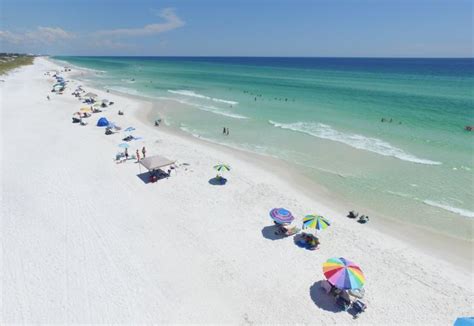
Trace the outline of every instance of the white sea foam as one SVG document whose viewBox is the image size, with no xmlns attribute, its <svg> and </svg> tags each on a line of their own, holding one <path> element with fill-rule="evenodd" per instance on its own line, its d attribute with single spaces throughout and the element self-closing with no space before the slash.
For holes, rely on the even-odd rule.
<svg viewBox="0 0 474 326">
<path fill-rule="evenodd" d="M 341 132 L 334 129 L 331 126 L 320 123 L 306 122 L 286 123 L 280 123 L 269 120 L 269 123 L 276 127 L 303 133 L 316 137 L 326 139 L 343 143 L 352 147 L 376 153 L 385 156 L 389 156 L 397 158 L 401 160 L 420 164 L 435 165 L 439 165 L 443 163 L 435 161 L 419 158 L 411 154 L 405 152 L 401 149 L 393 146 L 385 141 L 376 138 L 366 137 L 361 135 Z"/>
<path fill-rule="evenodd" d="M 133 95 L 139 95 L 139 92 L 134 89 L 129 88 L 125 87 L 117 86 L 105 86 L 106 89 L 108 89 L 122 93 Z"/>
<path fill-rule="evenodd" d="M 215 98 L 200 94 L 193 91 L 185 90 L 168 90 L 169 93 L 181 95 L 191 97 L 199 98 L 209 100 L 216 102 L 219 102 L 228 104 L 232 105 L 236 105 L 239 103 L 235 101 L 226 100 L 218 98 Z"/>
<path fill-rule="evenodd" d="M 236 119 L 248 119 L 248 117 L 241 115 L 225 111 L 217 107 L 211 106 L 201 105 L 189 102 L 185 104 L 198 108 L 200 110 L 201 110 L 205 111 L 224 116 Z"/>
<path fill-rule="evenodd" d="M 466 217 L 474 218 L 474 212 L 473 212 L 469 210 L 455 207 L 442 203 L 430 200 L 425 200 L 422 202 L 428 205 L 446 210 Z"/>
<path fill-rule="evenodd" d="M 171 100 L 187 105 L 194 107 L 200 110 L 232 118 L 237 119 L 248 119 L 248 117 L 234 113 L 227 111 L 224 109 L 213 106 L 204 105 L 190 102 L 188 101 L 174 98 L 162 97 L 157 97 L 161 99 Z"/>
<path fill-rule="evenodd" d="M 399 192 L 387 190 L 387 191 L 384 192 L 397 196 L 405 198 L 411 198 L 412 196 L 408 194 L 401 192 Z"/>
<path fill-rule="evenodd" d="M 354 175 L 346 174 L 340 173 L 342 172 L 335 171 L 328 169 L 312 166 L 304 164 L 301 164 L 304 166 L 310 168 L 326 173 L 337 176 L 343 178 L 354 177 Z"/>
<path fill-rule="evenodd" d="M 201 137 L 196 131 L 191 129 L 186 125 L 182 123 L 180 125 L 180 129 L 185 132 L 191 134 L 192 136 L 197 138 L 201 138 Z"/>
</svg>

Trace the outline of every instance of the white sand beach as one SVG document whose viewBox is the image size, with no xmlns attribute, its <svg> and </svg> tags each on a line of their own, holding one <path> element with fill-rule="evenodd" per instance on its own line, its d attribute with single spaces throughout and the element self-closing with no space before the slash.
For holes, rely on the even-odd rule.
<svg viewBox="0 0 474 326">
<path fill-rule="evenodd" d="M 440 255 L 428 254 L 410 243 L 345 217 L 345 213 L 276 172 L 271 166 L 263 168 L 237 152 L 178 135 L 162 127 L 155 127 L 144 119 L 152 104 L 134 98 L 105 92 L 82 84 L 84 89 L 116 103 L 100 113 L 92 114 L 86 126 L 71 123 L 72 114 L 83 106 L 71 93 L 80 83 L 74 80 L 74 71 L 63 74 L 69 82 L 63 96 L 51 93 L 52 78 L 43 73 L 60 67 L 43 58 L 37 58 L 34 65 L 21 68 L 1 78 L 6 81 L 0 84 L 1 112 L 2 258 L 1 262 L 2 294 L 0 320 L 2 324 L 39 323 L 172 323 L 293 324 L 450 325 L 457 317 L 474 315 L 472 266 L 460 266 Z M 344 257 L 358 263 L 366 277 L 364 301 L 369 308 L 357 319 L 335 307 L 334 300 L 319 287 L 323 279 L 322 264 L 330 257 Z M 114 160 L 125 132 L 107 136 L 95 123 L 101 115 L 124 128 L 135 127 L 134 135 L 144 139 L 130 142 L 130 154 L 146 145 L 148 155 L 159 154 L 177 161 L 178 168 L 167 178 L 148 185 L 138 175 L 146 171 L 132 160 L 117 165 Z M 316 212 L 330 218 L 332 225 L 319 233 L 321 244 L 317 251 L 309 251 L 296 246 L 292 238 L 275 239 L 269 212 L 273 207 L 286 207 L 294 213 L 298 225 L 304 215 Z M 208 181 L 216 175 L 212 167 L 218 163 L 228 163 L 233 169 L 225 175 L 229 181 L 225 186 L 213 186 Z M 123 110 L 126 114 L 119 116 L 117 110 Z"/>
</svg>

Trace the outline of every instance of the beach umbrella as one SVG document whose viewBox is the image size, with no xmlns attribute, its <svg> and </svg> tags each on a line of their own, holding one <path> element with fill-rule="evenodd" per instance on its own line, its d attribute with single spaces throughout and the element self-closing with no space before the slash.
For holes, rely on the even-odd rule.
<svg viewBox="0 0 474 326">
<path fill-rule="evenodd" d="M 454 326 L 473 326 L 474 324 L 474 317 L 460 317 L 456 319 L 453 325 Z"/>
<path fill-rule="evenodd" d="M 322 216 L 318 215 L 306 215 L 303 219 L 303 229 L 312 228 L 316 229 L 317 230 L 321 230 L 327 228 L 330 224 L 330 223 L 327 219 Z"/>
<path fill-rule="evenodd" d="M 290 211 L 287 210 L 283 208 L 275 208 L 270 211 L 270 216 L 276 223 L 280 224 L 291 223 L 294 219 L 294 218 Z"/>
<path fill-rule="evenodd" d="M 131 132 L 137 130 L 133 127 L 129 127 L 124 130 L 126 132 Z"/>
<path fill-rule="evenodd" d="M 122 143 L 118 145 L 118 147 L 125 148 L 129 148 L 130 147 L 129 144 L 125 143 Z"/>
<path fill-rule="evenodd" d="M 331 258 L 326 261 L 323 265 L 323 272 L 326 278 L 331 284 L 340 289 L 346 290 L 357 289 L 362 288 L 365 282 L 365 277 L 362 271 L 359 266 L 348 260 L 344 258 L 340 257 L 341 258 Z"/>
<path fill-rule="evenodd" d="M 84 107 L 79 110 L 82 112 L 89 112 L 92 110 L 88 107 Z"/>
<path fill-rule="evenodd" d="M 219 165 L 215 165 L 214 168 L 215 169 L 219 172 L 228 171 L 230 171 L 230 166 L 225 164 L 217 164 Z"/>
</svg>

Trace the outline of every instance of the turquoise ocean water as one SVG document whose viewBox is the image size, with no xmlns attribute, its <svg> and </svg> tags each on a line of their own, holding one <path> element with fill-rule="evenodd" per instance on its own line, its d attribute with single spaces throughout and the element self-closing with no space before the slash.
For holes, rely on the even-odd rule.
<svg viewBox="0 0 474 326">
<path fill-rule="evenodd" d="M 474 166 L 473 153 L 474 132 L 464 131 L 465 125 L 474 125 L 474 59 L 365 59 L 321 58 L 194 58 L 110 57 L 55 57 L 70 64 L 91 69 L 91 73 L 83 77 L 93 85 L 121 92 L 161 99 L 172 99 L 182 104 L 182 108 L 166 112 L 165 120 L 171 126 L 212 141 L 282 159 L 294 164 L 296 169 L 350 203 L 355 203 L 387 216 L 416 224 L 435 231 L 465 239 L 471 239 L 474 218 L 473 181 Z M 221 131 L 224 126 L 229 128 L 230 136 L 224 136 Z"/>
</svg>

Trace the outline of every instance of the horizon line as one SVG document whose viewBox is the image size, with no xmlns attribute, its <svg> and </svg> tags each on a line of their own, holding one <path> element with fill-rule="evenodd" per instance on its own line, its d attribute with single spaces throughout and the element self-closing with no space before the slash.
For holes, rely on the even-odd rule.
<svg viewBox="0 0 474 326">
<path fill-rule="evenodd" d="M 328 59 L 474 59 L 474 56 L 470 57 L 421 57 L 399 56 L 400 57 L 392 56 L 324 56 L 243 56 L 235 55 L 237 56 L 223 55 L 83 55 L 61 54 L 54 55 L 44 54 L 39 54 L 35 56 L 42 56 L 55 57 L 59 56 L 68 57 L 131 57 L 143 58 L 145 57 L 152 58 L 218 58 L 292 58 L 311 59 L 315 58 Z"/>
</svg>

